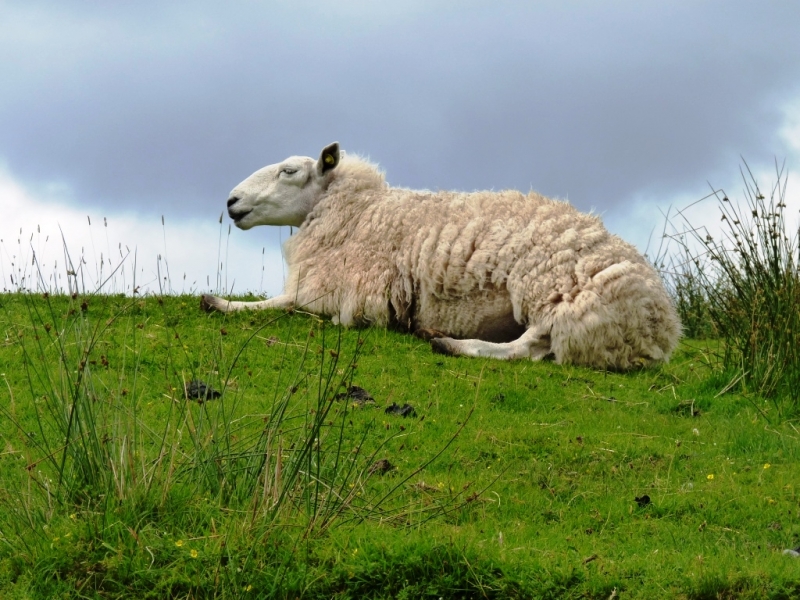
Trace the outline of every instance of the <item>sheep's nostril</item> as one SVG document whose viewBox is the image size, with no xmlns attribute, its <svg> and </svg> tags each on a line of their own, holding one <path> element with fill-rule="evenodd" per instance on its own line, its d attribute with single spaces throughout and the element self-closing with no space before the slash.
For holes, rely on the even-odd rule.
<svg viewBox="0 0 800 600">
<path fill-rule="evenodd" d="M 231 196 L 228 200 L 227 203 L 227 207 L 229 208 L 239 201 L 239 198 L 235 196 Z"/>
</svg>

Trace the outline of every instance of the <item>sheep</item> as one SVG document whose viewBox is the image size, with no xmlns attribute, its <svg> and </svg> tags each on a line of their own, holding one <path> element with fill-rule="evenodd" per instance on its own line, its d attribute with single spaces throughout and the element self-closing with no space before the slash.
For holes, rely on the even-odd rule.
<svg viewBox="0 0 800 600">
<path fill-rule="evenodd" d="M 633 246 L 607 231 L 597 216 L 579 212 L 567 202 L 549 199 L 539 194 L 514 191 L 444 192 L 419 191 L 388 186 L 379 167 L 359 157 L 341 153 L 337 142 L 324 148 L 318 159 L 294 156 L 256 172 L 233 189 L 226 205 L 235 225 L 244 231 L 258 225 L 288 225 L 300 228 L 284 245 L 288 274 L 283 294 L 260 302 L 236 302 L 205 294 L 200 303 L 207 310 L 232 311 L 301 306 L 314 313 L 329 316 L 344 326 L 383 326 L 414 333 L 430 341 L 433 351 L 444 354 L 505 359 L 527 358 L 613 370 L 625 370 L 668 360 L 681 334 L 680 322 L 658 274 Z"/>
</svg>

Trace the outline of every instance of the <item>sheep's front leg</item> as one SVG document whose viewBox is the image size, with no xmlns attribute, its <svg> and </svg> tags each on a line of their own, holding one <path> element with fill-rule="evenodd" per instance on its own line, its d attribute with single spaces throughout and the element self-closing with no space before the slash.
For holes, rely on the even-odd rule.
<svg viewBox="0 0 800 600">
<path fill-rule="evenodd" d="M 507 360 L 521 358 L 528 358 L 532 360 L 540 360 L 551 354 L 551 346 L 549 334 L 541 331 L 536 328 L 530 328 L 516 341 L 505 343 L 494 343 L 476 339 L 458 340 L 446 337 L 435 338 L 431 340 L 432 350 L 437 353 L 448 355 L 456 355 L 493 358 Z"/>
<path fill-rule="evenodd" d="M 202 309 L 208 312 L 216 310 L 225 313 L 246 310 L 260 310 L 274 308 L 290 308 L 294 306 L 294 297 L 289 295 L 284 294 L 279 296 L 265 300 L 252 302 L 230 301 L 211 295 L 202 295 L 200 304 Z"/>
</svg>

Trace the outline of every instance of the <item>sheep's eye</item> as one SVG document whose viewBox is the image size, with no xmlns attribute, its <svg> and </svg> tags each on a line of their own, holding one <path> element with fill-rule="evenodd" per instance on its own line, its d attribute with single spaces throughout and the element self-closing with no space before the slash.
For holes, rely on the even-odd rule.
<svg viewBox="0 0 800 600">
<path fill-rule="evenodd" d="M 280 171 L 283 173 L 288 175 L 292 175 L 296 173 L 297 171 L 297 169 L 289 168 L 284 168 Z"/>
</svg>

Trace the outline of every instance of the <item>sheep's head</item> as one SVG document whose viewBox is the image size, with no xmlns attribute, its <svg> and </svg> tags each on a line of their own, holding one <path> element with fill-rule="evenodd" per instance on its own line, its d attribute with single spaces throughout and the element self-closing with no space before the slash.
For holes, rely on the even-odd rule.
<svg viewBox="0 0 800 600">
<path fill-rule="evenodd" d="M 228 212 L 237 227 L 245 230 L 257 225 L 281 225 L 300 226 L 316 205 L 331 180 L 331 173 L 339 163 L 339 145 L 335 142 L 323 149 L 320 157 L 316 160 L 310 157 L 295 156 L 290 157 L 279 163 L 267 166 L 257 171 L 233 189 L 227 202 Z"/>
</svg>

